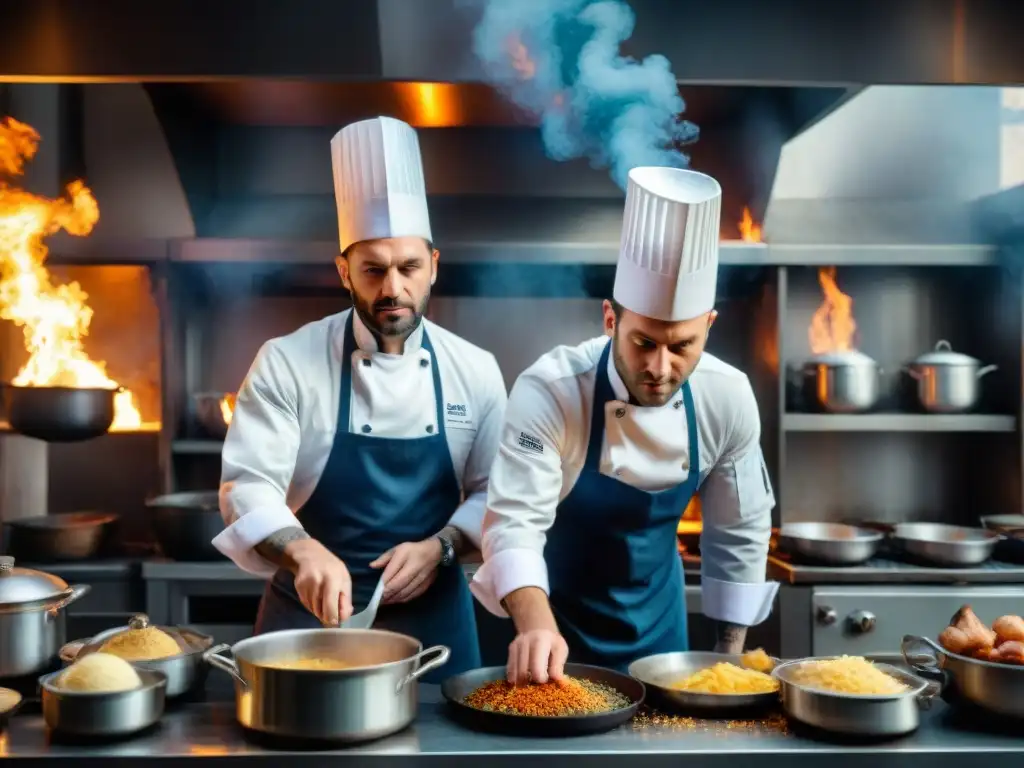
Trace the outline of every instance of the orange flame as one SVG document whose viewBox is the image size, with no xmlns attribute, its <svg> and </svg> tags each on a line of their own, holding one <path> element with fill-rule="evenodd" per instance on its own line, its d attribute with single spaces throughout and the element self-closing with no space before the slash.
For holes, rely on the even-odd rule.
<svg viewBox="0 0 1024 768">
<path fill-rule="evenodd" d="M 49 251 L 42 239 L 63 229 L 74 236 L 88 236 L 99 219 L 98 204 L 82 181 L 73 181 L 67 186 L 65 198 L 50 199 L 33 194 L 0 180 L 0 317 L 22 327 L 28 360 L 13 380 L 15 386 L 51 386 L 117 389 L 119 384 L 107 376 L 104 363 L 91 361 L 83 346 L 94 313 L 87 303 L 88 297 L 77 282 L 55 286 L 44 264 Z M 0 125 L 0 172 L 7 176 L 21 176 L 26 162 L 34 158 L 40 138 L 34 128 L 8 117 Z M 131 392 L 123 389 L 115 395 L 115 416 L 111 430 L 139 430 L 142 426 L 142 419 Z"/>
<path fill-rule="evenodd" d="M 855 351 L 854 345 L 857 326 L 852 311 L 853 299 L 841 291 L 836 283 L 836 267 L 819 267 L 818 275 L 823 294 L 823 301 L 813 315 L 808 332 L 810 347 L 813 355 Z"/>
<path fill-rule="evenodd" d="M 236 399 L 236 393 L 226 393 L 221 399 L 219 405 L 222 417 L 226 425 L 230 425 L 232 420 Z"/>
<path fill-rule="evenodd" d="M 743 241 L 757 243 L 762 241 L 762 229 L 760 225 L 755 222 L 748 207 L 744 207 L 741 220 L 738 224 L 740 234 Z"/>
</svg>

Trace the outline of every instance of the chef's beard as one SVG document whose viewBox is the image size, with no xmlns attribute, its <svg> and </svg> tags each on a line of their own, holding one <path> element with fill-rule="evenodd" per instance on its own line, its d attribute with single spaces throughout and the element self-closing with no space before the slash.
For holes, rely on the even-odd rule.
<svg viewBox="0 0 1024 768">
<path fill-rule="evenodd" d="M 674 398 L 696 366 L 699 361 L 699 356 L 693 366 L 681 377 L 671 375 L 665 379 L 657 379 L 647 371 L 632 372 L 619 351 L 620 340 L 616 331 L 612 345 L 613 360 L 617 371 L 622 379 L 632 399 L 642 407 L 662 407 Z M 666 384 L 664 391 L 652 392 L 644 385 L 649 384 Z"/>
<path fill-rule="evenodd" d="M 425 313 L 429 299 L 429 290 L 417 306 L 413 303 L 390 299 L 382 299 L 375 302 L 366 301 L 353 291 L 351 295 L 353 306 L 359 317 L 370 332 L 377 337 L 400 338 L 407 338 L 420 324 Z M 377 314 L 380 310 L 402 308 L 411 310 L 409 315 L 392 319 L 387 319 L 381 322 Z"/>
</svg>

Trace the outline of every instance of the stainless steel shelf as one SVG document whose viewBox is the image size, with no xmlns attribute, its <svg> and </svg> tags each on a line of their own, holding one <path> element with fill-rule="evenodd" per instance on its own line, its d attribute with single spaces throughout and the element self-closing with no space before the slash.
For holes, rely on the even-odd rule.
<svg viewBox="0 0 1024 768">
<path fill-rule="evenodd" d="M 174 440 L 171 447 L 173 453 L 178 454 L 201 454 L 218 455 L 222 452 L 223 446 L 223 441 L 213 440 L 190 439 L 186 440 Z"/>
<path fill-rule="evenodd" d="M 981 414 L 914 414 L 892 413 L 857 414 L 819 414 L 785 413 L 782 420 L 783 429 L 788 432 L 1001 432 L 1014 432 L 1017 420 L 1012 416 Z"/>
</svg>

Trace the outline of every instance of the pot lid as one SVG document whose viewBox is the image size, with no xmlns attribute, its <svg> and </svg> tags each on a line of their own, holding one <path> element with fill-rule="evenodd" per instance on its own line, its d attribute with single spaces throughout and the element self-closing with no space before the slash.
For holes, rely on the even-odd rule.
<svg viewBox="0 0 1024 768">
<path fill-rule="evenodd" d="M 941 340 L 936 344 L 934 349 L 915 358 L 914 363 L 924 365 L 978 365 L 979 361 L 971 356 L 953 351 L 950 343 L 945 340 Z"/>
<path fill-rule="evenodd" d="M 0 604 L 15 605 L 42 601 L 61 597 L 68 588 L 68 584 L 58 577 L 41 571 L 15 567 L 15 558 L 6 556 L 0 558 Z"/>
<path fill-rule="evenodd" d="M 807 360 L 812 364 L 821 364 L 835 366 L 841 366 L 874 365 L 875 361 L 870 357 L 863 353 L 857 350 L 848 350 L 850 351 L 830 352 L 814 355 Z"/>
</svg>

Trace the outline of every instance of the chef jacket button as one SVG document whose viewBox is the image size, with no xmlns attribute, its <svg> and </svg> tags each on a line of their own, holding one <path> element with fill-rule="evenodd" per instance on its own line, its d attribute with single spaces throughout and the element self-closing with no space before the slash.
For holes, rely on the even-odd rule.
<svg viewBox="0 0 1024 768">
<path fill-rule="evenodd" d="M 429 433 L 433 433 L 434 431 L 434 427 L 432 424 L 426 426 L 426 432 Z"/>
<path fill-rule="evenodd" d="M 372 427 L 367 424 L 362 426 L 361 431 L 368 434 L 372 431 Z"/>
<path fill-rule="evenodd" d="M 369 358 L 363 358 L 362 363 L 364 367 L 370 367 L 371 365 L 371 359 Z"/>
<path fill-rule="evenodd" d="M 624 407 L 620 407 L 615 410 L 615 416 L 618 418 L 622 418 L 626 415 L 626 410 Z"/>
<path fill-rule="evenodd" d="M 428 367 L 430 362 L 426 359 L 421 359 L 420 362 L 420 366 L 424 368 Z"/>
<path fill-rule="evenodd" d="M 619 476 L 623 475 L 622 474 L 622 469 L 615 469 L 614 471 L 614 475 Z"/>
<path fill-rule="evenodd" d="M 675 401 L 673 405 L 674 409 L 678 410 L 679 409 L 680 409 L 682 405 L 682 401 Z"/>
</svg>

